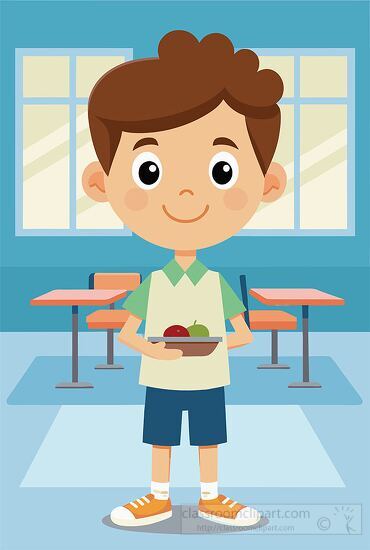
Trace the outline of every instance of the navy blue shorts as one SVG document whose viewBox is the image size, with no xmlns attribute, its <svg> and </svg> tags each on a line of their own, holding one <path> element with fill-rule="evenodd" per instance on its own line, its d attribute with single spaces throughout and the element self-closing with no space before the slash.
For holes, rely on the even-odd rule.
<svg viewBox="0 0 370 550">
<path fill-rule="evenodd" d="M 145 403 L 143 437 L 143 442 L 154 445 L 165 446 L 176 446 L 180 444 L 182 411 L 187 410 L 189 421 L 189 436 L 191 445 L 200 446 L 216 445 L 227 442 L 225 405 L 224 386 L 205 390 L 172 390 L 147 387 Z"/>
</svg>

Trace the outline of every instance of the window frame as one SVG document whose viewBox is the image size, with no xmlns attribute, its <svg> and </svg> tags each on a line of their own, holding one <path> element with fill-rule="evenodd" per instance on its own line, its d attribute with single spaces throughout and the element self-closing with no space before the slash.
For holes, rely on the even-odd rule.
<svg viewBox="0 0 370 550">
<path fill-rule="evenodd" d="M 286 56 L 294 58 L 294 95 L 290 97 L 284 97 L 279 101 L 279 105 L 293 105 L 294 111 L 294 152 L 293 156 L 294 164 L 294 228 L 284 229 L 242 229 L 236 236 L 355 236 L 355 230 L 355 48 L 257 48 L 249 47 L 260 56 Z M 347 229 L 300 229 L 300 105 L 314 105 L 347 105 Z M 347 97 L 300 97 L 300 56 L 347 56 Z"/>
<path fill-rule="evenodd" d="M 132 236 L 130 229 L 76 229 L 76 105 L 87 105 L 88 98 L 76 98 L 76 56 L 98 56 L 121 55 L 128 61 L 133 60 L 133 48 L 16 48 L 15 53 L 15 192 L 15 236 Z M 255 48 L 250 48 L 260 56 L 286 56 L 294 58 L 294 97 L 283 97 L 278 104 L 285 105 L 293 105 L 294 111 L 294 228 L 286 229 L 243 229 L 235 236 L 355 236 L 355 48 Z M 313 104 L 347 105 L 347 229 L 300 229 L 300 105 Z M 27 104 L 64 104 L 70 106 L 70 119 L 70 162 L 69 166 L 70 200 L 70 227 L 66 229 L 23 229 L 23 107 Z M 70 64 L 70 93 L 68 98 L 23 98 L 23 57 L 28 55 L 33 56 L 69 56 Z M 325 98 L 300 98 L 300 56 L 347 56 L 347 97 Z"/>
<path fill-rule="evenodd" d="M 128 228 L 116 229 L 89 229 L 77 228 L 76 203 L 76 163 L 77 153 L 76 144 L 77 136 L 76 131 L 77 105 L 88 105 L 88 97 L 76 97 L 76 57 L 81 56 L 122 56 L 127 61 L 133 60 L 133 48 L 15 48 L 15 55 L 15 236 L 103 236 L 107 235 L 126 236 L 131 236 L 132 232 Z M 28 229 L 23 227 L 23 105 L 67 105 L 69 109 L 69 229 Z M 23 60 L 24 56 L 69 56 L 69 97 L 23 97 Z"/>
</svg>

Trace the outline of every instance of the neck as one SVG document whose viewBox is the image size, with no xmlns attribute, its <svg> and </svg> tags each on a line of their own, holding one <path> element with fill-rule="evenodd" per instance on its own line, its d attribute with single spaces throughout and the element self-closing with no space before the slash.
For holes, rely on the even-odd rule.
<svg viewBox="0 0 370 550">
<path fill-rule="evenodd" d="M 191 250 L 187 251 L 181 250 L 179 251 L 175 251 L 175 256 L 174 254 L 175 259 L 180 266 L 184 271 L 188 269 L 192 263 L 196 260 L 196 250 Z"/>
</svg>

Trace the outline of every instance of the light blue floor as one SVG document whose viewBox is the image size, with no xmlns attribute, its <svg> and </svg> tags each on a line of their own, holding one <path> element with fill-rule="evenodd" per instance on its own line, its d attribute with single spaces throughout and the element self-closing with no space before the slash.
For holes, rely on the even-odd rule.
<svg viewBox="0 0 370 550">
<path fill-rule="evenodd" d="M 224 548 L 225 544 L 245 548 L 248 543 L 243 537 L 254 536 L 253 549 L 331 549 L 366 550 L 370 542 L 368 528 L 370 486 L 368 474 L 369 466 L 369 334 L 311 334 L 311 354 L 321 356 L 331 356 L 364 402 L 356 405 L 229 405 L 228 410 L 229 443 L 220 450 L 220 481 L 224 492 L 242 502 L 253 503 L 269 517 L 269 522 L 255 531 L 233 532 L 211 529 L 189 515 L 190 508 L 176 508 L 174 520 L 141 532 L 113 529 L 105 518 L 113 506 L 144 494 L 150 477 L 149 449 L 140 443 L 142 407 L 138 405 L 102 406 L 10 405 L 5 402 L 35 357 L 41 355 L 68 355 L 70 347 L 69 335 L 64 333 L 32 334 L 11 334 L 2 335 L 1 387 L 3 423 L 5 427 L 2 433 L 3 475 L 2 505 L 3 515 L 2 547 L 7 550 L 111 549 L 141 547 L 150 544 L 165 548 L 194 546 Z M 196 503 L 199 491 L 195 449 L 188 447 L 185 428 L 182 446 L 174 451 L 172 500 L 176 505 Z M 104 334 L 83 334 L 80 338 L 80 353 L 85 356 L 100 355 L 105 348 Z M 269 335 L 258 334 L 247 352 L 238 350 L 231 354 L 235 357 L 264 356 L 269 348 Z M 299 334 L 286 334 L 280 338 L 281 355 L 294 356 L 300 353 Z M 132 354 L 121 347 L 116 350 L 123 355 Z M 234 537 L 228 544 L 224 535 Z M 153 531 L 155 539 L 147 538 Z"/>
<path fill-rule="evenodd" d="M 138 384 L 140 363 L 140 358 L 132 356 L 116 356 L 116 362 L 125 366 L 123 370 L 95 370 L 94 366 L 105 362 L 104 356 L 79 356 L 79 380 L 90 382 L 94 386 L 91 390 L 77 389 L 70 391 L 62 391 L 54 386 L 59 382 L 71 378 L 71 359 L 67 356 L 38 356 L 33 361 L 8 398 L 8 403 L 15 405 L 32 405 L 36 404 L 57 405 L 121 405 L 143 404 L 145 396 L 145 388 Z M 311 356 L 310 361 L 310 380 L 319 381 L 322 387 L 316 391 L 303 391 L 299 388 L 289 388 L 290 382 L 302 379 L 302 361 L 300 357 L 281 356 L 280 360 L 291 367 L 283 370 L 257 369 L 257 365 L 269 363 L 270 357 L 250 356 L 239 356 L 230 357 L 230 373 L 231 383 L 226 389 L 226 403 L 232 405 L 241 404 L 312 405 L 355 405 L 361 403 L 361 398 L 339 367 L 332 358 L 323 356 Z"/>
</svg>

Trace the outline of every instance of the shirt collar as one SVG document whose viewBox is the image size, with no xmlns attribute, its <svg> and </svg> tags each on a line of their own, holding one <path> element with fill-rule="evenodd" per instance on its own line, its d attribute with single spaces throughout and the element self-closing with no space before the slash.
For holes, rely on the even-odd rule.
<svg viewBox="0 0 370 550">
<path fill-rule="evenodd" d="M 196 259 L 185 272 L 174 258 L 163 269 L 163 271 L 174 286 L 176 286 L 185 273 L 194 285 L 198 284 L 198 283 L 203 276 L 208 270 L 208 268 L 198 260 Z"/>
</svg>

